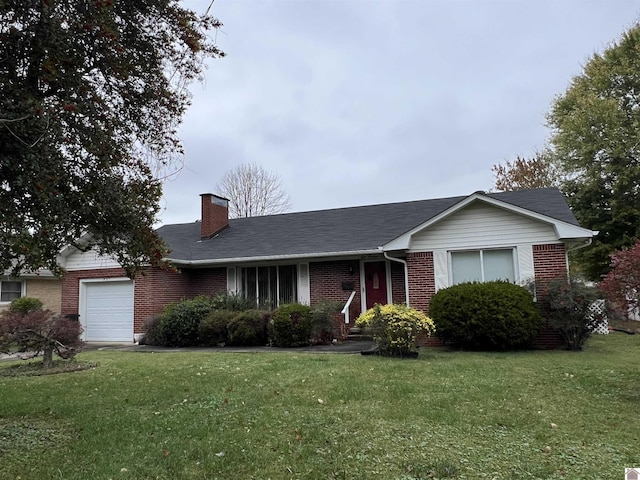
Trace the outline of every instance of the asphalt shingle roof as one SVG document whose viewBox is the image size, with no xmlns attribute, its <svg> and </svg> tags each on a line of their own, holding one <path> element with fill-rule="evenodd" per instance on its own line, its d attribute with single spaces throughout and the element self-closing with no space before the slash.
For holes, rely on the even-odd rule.
<svg viewBox="0 0 640 480">
<path fill-rule="evenodd" d="M 278 256 L 332 254 L 343 252 L 372 251 L 405 233 L 455 205 L 467 197 L 455 197 L 285 214 L 249 218 L 231 219 L 228 227 L 211 239 L 200 240 L 201 222 L 161 226 L 157 231 L 171 249 L 169 257 L 177 261 L 208 261 L 216 262 L 233 259 Z M 573 225 L 579 225 L 559 190 L 550 188 L 486 194 L 491 197 Z"/>
</svg>

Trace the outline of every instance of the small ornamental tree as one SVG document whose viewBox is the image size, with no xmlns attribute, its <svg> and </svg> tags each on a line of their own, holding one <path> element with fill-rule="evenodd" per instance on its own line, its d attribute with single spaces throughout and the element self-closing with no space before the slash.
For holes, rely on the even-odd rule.
<svg viewBox="0 0 640 480">
<path fill-rule="evenodd" d="M 40 301 L 30 302 L 18 298 L 12 303 L 11 308 L 0 315 L 0 353 L 25 353 L 29 359 L 43 353 L 43 367 L 48 368 L 52 367 L 54 353 L 60 357 L 66 359 L 73 358 L 82 345 L 80 334 L 82 330 L 80 323 L 76 320 L 57 315 L 50 311 L 31 307 Z"/>
<path fill-rule="evenodd" d="M 378 346 L 380 353 L 384 355 L 405 357 L 410 356 L 415 350 L 418 333 L 423 333 L 430 337 L 435 331 L 434 322 L 422 312 L 402 304 L 388 304 L 386 305 L 377 305 L 363 313 L 356 320 L 356 325 L 362 327 L 372 335 Z"/>
<path fill-rule="evenodd" d="M 572 279 L 558 278 L 537 286 L 536 285 L 537 303 L 543 315 L 551 326 L 558 332 L 565 342 L 566 349 L 576 351 L 582 350 L 584 344 L 602 320 L 602 316 L 593 313 L 591 309 L 594 303 L 602 298 L 596 287 L 591 287 L 578 280 Z"/>
<path fill-rule="evenodd" d="M 611 269 L 600 284 L 600 288 L 604 293 L 609 303 L 610 310 L 620 315 L 624 318 L 628 318 L 630 312 L 638 314 L 640 307 L 640 240 L 637 240 L 634 246 L 628 249 L 617 250 L 611 257 Z"/>
</svg>

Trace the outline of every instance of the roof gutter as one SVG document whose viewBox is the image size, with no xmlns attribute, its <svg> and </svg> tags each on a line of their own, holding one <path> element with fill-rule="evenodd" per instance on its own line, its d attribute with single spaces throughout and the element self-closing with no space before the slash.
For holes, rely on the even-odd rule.
<svg viewBox="0 0 640 480">
<path fill-rule="evenodd" d="M 162 259 L 178 266 L 198 266 L 202 267 L 212 265 L 224 265 L 242 263 L 251 263 L 284 260 L 295 260 L 315 258 L 342 257 L 369 255 L 381 253 L 379 249 L 371 250 L 345 251 L 341 252 L 322 252 L 303 254 L 277 255 L 270 255 L 251 257 L 237 257 L 212 260 L 186 260 L 167 258 Z"/>
<path fill-rule="evenodd" d="M 408 308 L 409 306 L 409 289 L 408 270 L 408 266 L 406 260 L 401 259 L 394 257 L 389 256 L 387 252 L 383 250 L 383 247 L 379 247 L 379 249 L 383 254 L 386 259 L 397 262 L 402 264 L 404 268 L 404 272 L 405 294 L 405 303 Z"/>
</svg>

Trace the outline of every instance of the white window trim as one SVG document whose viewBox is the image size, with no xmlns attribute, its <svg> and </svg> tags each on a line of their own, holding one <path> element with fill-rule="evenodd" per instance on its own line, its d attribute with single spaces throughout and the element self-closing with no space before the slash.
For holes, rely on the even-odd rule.
<svg viewBox="0 0 640 480">
<path fill-rule="evenodd" d="M 21 291 L 19 299 L 26 296 L 26 280 L 15 279 L 9 278 L 2 278 L 4 279 L 0 279 L 0 294 L 1 292 L 1 283 L 4 282 L 20 282 L 21 284 Z M 11 301 L 1 301 L 0 299 L 0 305 L 10 305 Z"/>
<path fill-rule="evenodd" d="M 449 286 L 454 286 L 453 277 L 453 267 L 452 254 L 456 253 L 473 252 L 480 252 L 480 263 L 482 282 L 485 282 L 484 277 L 484 269 L 483 252 L 488 251 L 511 250 L 512 254 L 512 259 L 514 270 L 514 283 L 519 284 L 520 280 L 519 267 L 518 246 L 501 246 L 499 247 L 485 247 L 465 249 L 456 249 L 447 251 L 447 258 L 448 280 Z"/>
</svg>

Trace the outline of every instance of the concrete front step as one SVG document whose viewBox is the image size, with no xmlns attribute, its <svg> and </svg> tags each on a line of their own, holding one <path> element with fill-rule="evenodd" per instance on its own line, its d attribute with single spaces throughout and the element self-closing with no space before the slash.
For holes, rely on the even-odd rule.
<svg viewBox="0 0 640 480">
<path fill-rule="evenodd" d="M 373 341 L 373 337 L 371 335 L 359 334 L 352 333 L 347 336 L 347 341 Z"/>
</svg>

